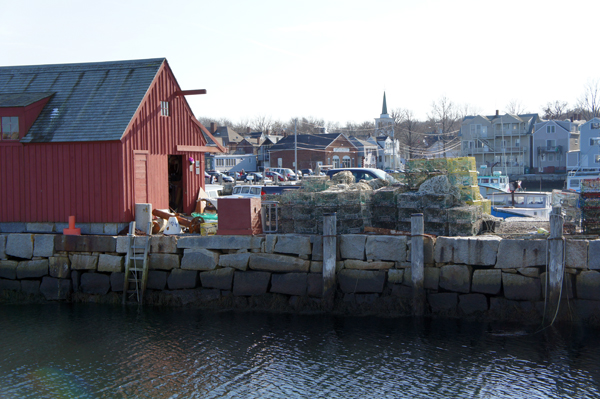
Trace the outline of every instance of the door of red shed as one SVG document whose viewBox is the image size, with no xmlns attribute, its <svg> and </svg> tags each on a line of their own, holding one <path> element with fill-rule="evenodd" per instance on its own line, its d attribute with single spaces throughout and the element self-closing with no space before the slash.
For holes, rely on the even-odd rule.
<svg viewBox="0 0 600 399">
<path fill-rule="evenodd" d="M 261 214 L 261 198 L 219 198 L 218 203 L 218 235 L 253 235 L 262 233 Z"/>
</svg>

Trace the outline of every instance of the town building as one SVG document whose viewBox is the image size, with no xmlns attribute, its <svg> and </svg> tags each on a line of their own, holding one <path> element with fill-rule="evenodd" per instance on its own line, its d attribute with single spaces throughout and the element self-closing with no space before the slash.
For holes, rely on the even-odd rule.
<svg viewBox="0 0 600 399">
<path fill-rule="evenodd" d="M 584 121 L 558 120 L 545 120 L 535 124 L 533 135 L 533 171 L 540 173 L 567 173 L 567 157 L 569 153 L 579 153 L 580 145 L 580 139 L 579 127 Z"/>
<path fill-rule="evenodd" d="M 225 152 L 220 144 L 208 148 L 202 132 L 211 134 L 195 117 L 184 96 L 192 94 L 205 94 L 205 90 L 182 91 L 165 58 L 91 63 L 0 67 L 0 215 L 0 223 L 68 222 L 69 216 L 75 216 L 78 223 L 126 223 L 134 219 L 135 203 L 151 203 L 154 208 L 171 209 L 188 213 L 195 209 L 198 191 L 204 184 L 204 157 L 206 152 Z"/>
<path fill-rule="evenodd" d="M 507 175 L 529 173 L 533 166 L 534 154 L 532 150 L 534 129 L 536 123 L 540 122 L 539 114 L 530 114 L 514 115 L 508 114 L 500 115 L 497 110 L 495 115 L 474 115 L 465 117 L 462 122 L 460 134 L 461 142 L 461 156 L 474 156 L 479 169 L 482 165 L 488 168 L 495 168 L 502 171 Z"/>
<path fill-rule="evenodd" d="M 395 121 L 388 113 L 387 108 L 386 95 L 384 91 L 382 109 L 382 111 L 379 118 L 375 118 L 375 140 L 382 150 L 379 153 L 377 167 L 381 169 L 395 169 L 402 168 L 400 145 L 399 140 L 395 138 L 395 132 L 394 127 Z"/>
</svg>

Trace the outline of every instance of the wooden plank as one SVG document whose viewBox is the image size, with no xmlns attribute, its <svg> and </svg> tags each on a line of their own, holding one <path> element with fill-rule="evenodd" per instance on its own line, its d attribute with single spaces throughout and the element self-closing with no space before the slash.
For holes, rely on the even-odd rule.
<svg viewBox="0 0 600 399">
<path fill-rule="evenodd" d="M 223 153 L 218 148 L 210 146 L 201 146 L 181 145 L 177 145 L 177 151 L 184 152 L 200 152 L 219 153 Z"/>
<path fill-rule="evenodd" d="M 197 95 L 206 94 L 208 90 L 204 89 L 197 89 L 195 90 L 179 90 L 174 93 L 174 96 Z"/>
</svg>

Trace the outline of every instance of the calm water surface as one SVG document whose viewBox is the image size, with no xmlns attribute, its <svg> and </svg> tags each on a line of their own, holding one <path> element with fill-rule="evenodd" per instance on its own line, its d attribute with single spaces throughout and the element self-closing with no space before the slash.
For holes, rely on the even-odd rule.
<svg viewBox="0 0 600 399">
<path fill-rule="evenodd" d="M 0 398 L 456 398 L 600 398 L 600 342 L 597 331 L 575 327 L 553 328 L 534 334 L 536 328 L 494 324 L 467 323 L 454 320 L 424 320 L 282 315 L 232 312 L 218 313 L 183 309 L 126 308 L 87 304 L 71 305 L 0 305 Z"/>
</svg>

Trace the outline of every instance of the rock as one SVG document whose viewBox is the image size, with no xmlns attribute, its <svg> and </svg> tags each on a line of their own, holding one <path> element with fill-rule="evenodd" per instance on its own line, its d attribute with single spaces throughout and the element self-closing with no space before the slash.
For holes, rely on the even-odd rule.
<svg viewBox="0 0 600 399">
<path fill-rule="evenodd" d="M 170 274 L 167 280 L 168 288 L 171 290 L 186 289 L 190 289 L 198 287 L 198 270 L 191 270 L 173 269 Z"/>
<path fill-rule="evenodd" d="M 306 295 L 308 284 L 308 273 L 285 273 L 283 274 L 273 274 L 271 278 L 271 285 L 270 292 L 291 295 L 295 295 L 302 296 Z"/>
<path fill-rule="evenodd" d="M 110 275 L 110 281 L 111 291 L 116 292 L 121 292 L 123 291 L 124 281 L 124 272 L 112 272 Z"/>
<path fill-rule="evenodd" d="M 472 283 L 471 291 L 473 292 L 496 295 L 499 294 L 502 286 L 502 271 L 498 269 L 480 269 L 473 272 Z"/>
<path fill-rule="evenodd" d="M 584 299 L 591 300 L 600 301 L 600 272 L 594 271 L 583 271 L 578 275 L 576 277 L 576 291 L 578 299 Z"/>
<path fill-rule="evenodd" d="M 17 278 L 16 270 L 18 265 L 18 261 L 10 261 L 2 260 L 4 261 L 0 261 L 0 278 L 14 280 Z"/>
<path fill-rule="evenodd" d="M 470 266 L 458 265 L 447 265 L 440 268 L 439 286 L 445 290 L 466 293 L 470 292 L 472 269 Z"/>
<path fill-rule="evenodd" d="M 39 278 L 48 275 L 49 270 L 48 265 L 48 259 L 42 260 L 23 261 L 19 262 L 16 271 L 17 275 L 17 279 Z"/>
<path fill-rule="evenodd" d="M 152 236 L 150 239 L 150 252 L 155 253 L 174 254 L 178 253 L 177 242 L 178 238 L 177 236 L 161 235 L 163 236 Z"/>
<path fill-rule="evenodd" d="M 406 261 L 407 245 L 407 236 L 367 236 L 365 248 L 367 260 L 381 260 L 401 262 Z"/>
<path fill-rule="evenodd" d="M 440 270 L 439 268 L 431 267 L 424 267 L 424 282 L 423 287 L 426 289 L 437 290 L 439 286 Z"/>
<path fill-rule="evenodd" d="M 369 270 L 386 270 L 394 268 L 394 262 L 390 262 L 376 261 L 370 262 L 359 260 L 352 259 L 348 259 L 344 261 L 344 269 Z"/>
<path fill-rule="evenodd" d="M 151 270 L 148 272 L 147 289 L 158 290 L 164 290 L 167 286 L 167 281 L 169 273 L 166 271 L 161 271 Z"/>
<path fill-rule="evenodd" d="M 589 269 L 596 270 L 600 270 L 600 239 L 595 240 L 590 240 L 588 243 L 588 265 Z"/>
<path fill-rule="evenodd" d="M 100 272 L 124 272 L 124 256 L 109 255 L 105 254 L 100 254 L 98 260 L 97 270 Z"/>
<path fill-rule="evenodd" d="M 201 284 L 203 288 L 214 288 L 224 290 L 231 290 L 233 281 L 234 272 L 235 268 L 231 268 L 222 268 L 210 271 L 201 272 L 200 275 Z"/>
<path fill-rule="evenodd" d="M 467 237 L 438 237 L 435 244 L 434 254 L 435 262 L 440 263 L 455 263 L 482 266 L 494 266 L 497 262 L 497 255 L 499 246 L 502 239 L 498 236 L 489 236 Z"/>
<path fill-rule="evenodd" d="M 323 275 L 314 273 L 309 273 L 307 277 L 307 295 L 311 297 L 315 297 L 319 298 L 322 297 L 323 291 Z"/>
<path fill-rule="evenodd" d="M 97 273 L 91 272 L 81 274 L 81 289 L 83 293 L 89 294 L 106 295 L 110 289 L 110 278 L 108 275 Z"/>
<path fill-rule="evenodd" d="M 276 243 L 274 247 L 274 252 L 279 253 L 299 255 L 310 255 L 312 251 L 311 250 L 310 236 L 296 235 L 279 235 L 277 239 Z"/>
<path fill-rule="evenodd" d="M 310 264 L 310 272 L 313 273 L 322 273 L 323 271 L 323 262 L 321 261 L 311 261 Z"/>
<path fill-rule="evenodd" d="M 338 275 L 338 280 L 341 290 L 345 293 L 379 293 L 383 292 L 384 284 L 385 284 L 386 272 L 382 271 L 352 270 L 342 269 Z"/>
<path fill-rule="evenodd" d="M 60 252 L 64 251 L 71 252 L 91 252 L 112 253 L 116 252 L 116 244 L 117 242 L 116 237 L 108 236 L 101 236 L 97 235 L 85 236 L 59 235 L 55 235 L 54 238 L 55 251 Z"/>
<path fill-rule="evenodd" d="M 31 259 L 33 256 L 34 240 L 33 242 L 34 234 L 12 234 L 7 236 L 6 247 L 6 255 L 12 256 L 24 259 Z"/>
<path fill-rule="evenodd" d="M 96 270 L 97 268 L 98 256 L 92 255 L 88 255 L 70 254 L 69 257 L 71 265 L 71 270 Z"/>
<path fill-rule="evenodd" d="M 71 271 L 71 276 L 72 286 L 73 292 L 79 292 L 80 290 L 80 281 L 82 272 L 78 270 L 73 270 L 75 271 Z"/>
<path fill-rule="evenodd" d="M 312 238 L 312 257 L 311 259 L 315 261 L 319 261 L 323 260 L 323 243 L 322 236 L 317 235 L 313 235 Z M 339 253 L 341 249 L 339 244 L 338 246 L 337 244 L 337 249 L 338 253 Z M 342 239 L 338 239 L 338 244 L 341 240 Z"/>
<path fill-rule="evenodd" d="M 50 257 L 54 255 L 54 235 L 46 234 L 34 234 L 34 244 L 33 257 Z"/>
<path fill-rule="evenodd" d="M 40 286 L 40 291 L 44 296 L 48 300 L 66 300 L 72 291 L 72 281 L 68 279 L 60 279 L 49 277 L 44 277 Z"/>
<path fill-rule="evenodd" d="M 517 274 L 502 273 L 502 282 L 504 290 L 505 299 L 514 300 L 538 301 L 541 297 L 541 287 L 539 278 L 535 278 L 527 277 Z"/>
<path fill-rule="evenodd" d="M 484 312 L 488 310 L 488 305 L 486 296 L 482 294 L 468 294 L 464 295 L 459 295 L 459 308 L 464 314 L 468 315 L 477 312 Z"/>
<path fill-rule="evenodd" d="M 150 253 L 148 259 L 148 264 L 149 270 L 164 270 L 168 271 L 180 268 L 180 256 L 176 254 L 166 254 Z"/>
<path fill-rule="evenodd" d="M 21 291 L 26 294 L 31 295 L 36 295 L 40 293 L 40 281 L 36 280 L 22 280 L 21 283 Z"/>
<path fill-rule="evenodd" d="M 232 254 L 226 254 L 220 255 L 219 260 L 219 266 L 224 267 L 231 267 L 241 271 L 247 270 L 249 262 L 250 257 L 250 253 L 236 253 Z"/>
<path fill-rule="evenodd" d="M 427 295 L 427 300 L 430 306 L 433 313 L 450 313 L 452 314 L 456 312 L 458 300 L 458 293 L 436 293 Z"/>
<path fill-rule="evenodd" d="M 495 268 L 522 268 L 534 266 L 546 266 L 546 240 L 521 240 L 505 239 L 500 242 L 498 250 L 499 256 L 496 263 Z"/>
<path fill-rule="evenodd" d="M 565 266 L 569 268 L 584 269 L 588 269 L 588 241 L 584 240 L 566 240 L 566 251 Z"/>
<path fill-rule="evenodd" d="M 200 270 L 205 271 L 210 270 L 214 270 L 219 263 L 219 259 L 220 253 L 211 250 L 199 248 L 194 250 L 187 249 L 184 251 L 184 255 L 181 262 L 181 269 L 190 270 Z"/>
<path fill-rule="evenodd" d="M 234 273 L 233 294 L 237 296 L 244 296 L 261 295 L 266 294 L 271 277 L 271 273 L 258 271 L 248 271 L 244 272 L 236 271 Z"/>
<path fill-rule="evenodd" d="M 0 279 L 0 293 L 5 290 L 14 291 L 20 291 L 21 289 L 21 281 L 15 280 Z"/>
<path fill-rule="evenodd" d="M 539 268 L 535 267 L 529 267 L 525 268 L 521 268 L 517 269 L 517 272 L 522 275 L 529 277 L 536 277 L 536 278 L 540 276 L 540 272 Z"/>
<path fill-rule="evenodd" d="M 253 270 L 275 272 L 300 272 L 304 273 L 309 272 L 310 266 L 310 261 L 296 258 L 297 257 L 283 255 L 254 253 L 250 255 L 249 268 Z"/>
<path fill-rule="evenodd" d="M 49 276 L 56 278 L 64 278 L 69 279 L 71 274 L 70 261 L 68 256 L 55 256 L 48 258 L 49 266 Z"/>
<path fill-rule="evenodd" d="M 366 235 L 359 235 L 352 234 L 348 235 L 342 235 L 340 238 L 340 254 L 343 259 L 352 259 L 365 260 L 365 248 L 367 237 Z"/>
<path fill-rule="evenodd" d="M 574 284 L 575 280 L 575 276 L 570 274 L 564 274 L 562 286 L 561 299 L 571 299 L 575 297 L 574 293 L 575 291 L 575 286 Z M 542 296 L 545 300 L 546 296 L 546 272 L 540 274 L 540 283 L 542 292 Z"/>
<path fill-rule="evenodd" d="M 404 270 L 404 275 L 402 284 L 406 286 L 412 287 L 412 270 L 411 268 L 402 269 Z"/>
<path fill-rule="evenodd" d="M 398 297 L 404 299 L 412 299 L 413 295 L 413 291 L 411 287 L 410 286 L 402 285 L 393 285 L 392 287 L 391 296 L 396 297 Z"/>
<path fill-rule="evenodd" d="M 391 269 L 389 270 L 388 271 L 388 282 L 394 284 L 401 284 L 403 281 L 404 274 L 404 270 L 402 269 Z"/>
<path fill-rule="evenodd" d="M 199 248 L 210 249 L 261 249 L 264 238 L 256 236 L 232 235 L 215 235 L 213 236 L 191 236 L 179 237 L 177 244 L 177 248 L 190 249 L 195 249 Z"/>
</svg>

